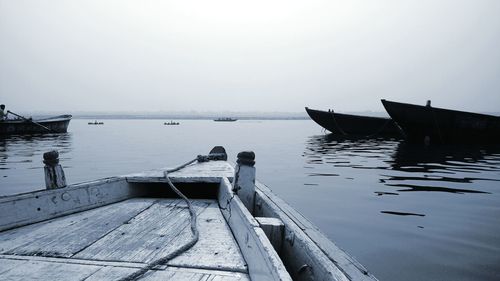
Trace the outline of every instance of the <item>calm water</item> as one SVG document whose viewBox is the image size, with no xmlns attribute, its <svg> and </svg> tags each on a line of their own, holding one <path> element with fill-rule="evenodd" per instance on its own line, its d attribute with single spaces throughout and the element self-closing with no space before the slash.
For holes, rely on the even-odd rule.
<svg viewBox="0 0 500 281">
<path fill-rule="evenodd" d="M 163 126 L 163 120 L 104 120 L 104 126 L 89 126 L 86 120 L 72 120 L 68 134 L 39 137 L 16 137 L 0 138 L 0 196 L 41 189 L 44 185 L 42 155 L 46 150 L 57 149 L 69 183 L 74 183 L 99 178 L 164 167 L 172 167 L 185 162 L 200 154 L 206 154 L 214 145 L 224 145 L 232 161 L 240 150 L 254 150 L 256 154 L 258 178 L 317 225 L 325 234 L 355 257 L 381 280 L 500 280 L 500 147 L 477 147 L 451 146 L 426 149 L 407 145 L 397 140 L 353 140 L 337 139 L 323 133 L 321 129 L 311 121 L 240 121 L 227 123 L 204 120 L 182 120 L 180 126 Z"/>
</svg>

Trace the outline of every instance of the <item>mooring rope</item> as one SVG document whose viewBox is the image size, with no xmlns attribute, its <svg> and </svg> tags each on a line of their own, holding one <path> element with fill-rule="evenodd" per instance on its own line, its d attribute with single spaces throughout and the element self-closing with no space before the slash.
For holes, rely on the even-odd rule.
<svg viewBox="0 0 500 281">
<path fill-rule="evenodd" d="M 335 126 L 339 131 L 342 135 L 347 136 L 347 133 L 344 132 L 337 122 L 335 117 L 334 114 L 333 109 L 331 112 L 331 116 L 333 120 L 333 121 L 335 124 Z"/>
<path fill-rule="evenodd" d="M 173 169 L 166 170 L 164 173 L 165 178 L 167 183 L 173 191 L 187 203 L 189 209 L 191 229 L 192 235 L 191 239 L 179 248 L 163 257 L 157 259 L 143 267 L 137 271 L 119 280 L 128 281 L 136 280 L 142 276 L 148 271 L 153 269 L 157 266 L 164 265 L 170 260 L 174 258 L 188 250 L 196 244 L 199 239 L 199 232 L 197 226 L 197 217 L 196 212 L 193 207 L 189 199 L 176 188 L 168 176 L 168 173 L 172 173 L 176 171 L 180 170 L 193 163 L 197 161 L 200 162 L 204 162 L 210 160 L 204 156 L 198 156 L 197 158 L 190 161 Z"/>
</svg>

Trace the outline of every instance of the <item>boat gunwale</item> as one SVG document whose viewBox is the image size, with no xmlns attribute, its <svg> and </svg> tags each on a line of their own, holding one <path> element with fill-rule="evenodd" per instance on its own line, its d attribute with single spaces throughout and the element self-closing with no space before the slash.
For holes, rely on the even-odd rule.
<svg viewBox="0 0 500 281">
<path fill-rule="evenodd" d="M 300 267 L 304 265 L 300 259 L 306 256 L 306 260 L 310 261 L 310 267 L 323 268 L 316 273 L 318 274 L 326 272 L 328 279 L 335 277 L 335 280 L 351 280 L 351 276 L 355 276 L 359 280 L 377 280 L 360 266 L 357 262 L 325 236 L 310 222 L 298 212 L 280 198 L 273 194 L 268 187 L 255 180 L 256 196 L 261 193 L 267 196 L 259 196 L 277 212 L 276 219 L 284 219 L 285 227 L 283 243 L 287 243 L 287 233 L 292 232 L 292 236 L 296 237 L 296 249 L 308 250 L 302 257 L 290 257 L 299 260 Z M 106 178 L 70 185 L 64 188 L 49 190 L 41 190 L 3 197 L 0 198 L 0 206 L 16 200 L 38 199 L 40 195 L 46 196 L 41 200 L 49 200 L 56 195 L 62 195 L 68 192 L 79 192 L 90 198 L 96 191 L 99 195 L 99 187 L 112 189 L 118 187 L 122 189 L 113 194 L 104 192 L 105 198 L 79 206 L 63 205 L 68 209 L 52 213 L 46 218 L 40 218 L 40 213 L 36 212 L 37 203 L 32 205 L 33 209 L 22 208 L 34 214 L 32 220 L 27 223 L 15 224 L 11 227 L 1 228 L 0 232 L 48 220 L 115 203 L 132 198 L 141 197 L 140 184 L 165 182 L 164 178 L 155 175 L 162 170 L 156 170 L 153 174 L 147 173 Z M 176 175 L 172 173 L 172 182 L 192 182 L 205 183 L 207 179 L 210 182 L 219 182 L 219 194 L 217 200 L 229 204 L 225 206 L 219 206 L 229 226 L 232 220 L 245 220 L 247 229 L 246 233 L 250 230 L 253 241 L 261 241 L 256 252 L 263 254 L 272 255 L 265 258 L 270 265 L 263 264 L 257 259 L 257 264 L 261 263 L 257 268 L 253 265 L 248 267 L 250 276 L 257 274 L 256 280 L 261 280 L 262 268 L 264 266 L 271 270 L 273 278 L 266 280 L 291 280 L 288 267 L 283 271 L 284 261 L 273 248 L 254 216 L 249 212 L 237 196 L 229 200 L 232 195 L 232 191 L 230 177 L 224 175 L 227 171 L 222 172 L 216 171 L 219 175 L 192 177 L 189 173 Z M 332 256 L 328 254 L 334 248 L 338 255 L 345 256 L 347 260 L 352 260 L 355 268 L 344 270 Z M 243 235 L 243 233 L 235 234 L 234 226 L 230 226 L 231 230 L 241 249 L 246 246 L 251 249 L 248 243 L 248 234 Z M 307 274 L 303 274 L 298 280 L 307 280 Z M 335 271 L 337 273 L 328 273 L 328 269 Z M 353 275 L 352 270 L 361 270 Z M 230 203 L 231 207 L 228 214 L 227 208 Z M 293 210 L 292 214 L 286 212 L 285 210 Z M 255 254 L 255 246 L 252 251 L 251 256 Z M 314 261 L 320 261 L 320 265 L 315 264 Z M 300 268 L 294 269 L 294 271 L 300 272 Z M 116 183 L 117 185 L 108 186 L 106 185 Z M 224 162 L 227 166 L 231 166 L 228 162 Z M 278 197 L 278 201 L 271 199 Z M 210 165 L 202 168 L 210 168 Z M 258 205 L 256 200 L 256 210 Z M 18 205 L 18 209 L 23 207 Z"/>
<path fill-rule="evenodd" d="M 39 119 L 35 119 L 27 120 L 19 118 L 20 119 L 7 119 L 0 121 L 0 124 L 18 124 L 35 122 L 40 123 L 47 123 L 60 122 L 64 122 L 72 119 L 72 115 L 58 115 L 60 116 L 48 117 Z"/>
<path fill-rule="evenodd" d="M 399 102 L 382 99 L 381 101 L 386 109 L 386 111 L 390 114 L 386 107 L 386 104 L 391 105 L 396 105 L 400 106 L 411 107 L 425 110 L 427 109 L 431 109 L 443 112 L 446 112 L 454 114 L 467 115 L 484 118 L 500 120 L 500 116 L 493 115 L 482 113 L 471 112 L 467 111 L 463 111 L 438 107 L 421 105 L 406 103 Z"/>
<path fill-rule="evenodd" d="M 392 119 L 390 117 L 372 116 L 359 115 L 342 113 L 337 112 L 333 111 L 331 112 L 315 109 L 313 109 L 306 107 L 305 108 L 308 113 L 310 111 L 319 114 L 330 114 L 348 117 L 350 118 L 369 119 L 375 119 L 387 121 Z"/>
</svg>

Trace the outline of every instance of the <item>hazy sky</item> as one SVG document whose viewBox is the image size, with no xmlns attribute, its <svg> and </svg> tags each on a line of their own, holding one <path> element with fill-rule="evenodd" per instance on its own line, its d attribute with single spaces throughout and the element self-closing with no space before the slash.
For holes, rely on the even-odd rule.
<svg viewBox="0 0 500 281">
<path fill-rule="evenodd" d="M 435 106 L 477 111 L 500 111 L 500 0 L 413 0 L 318 1 L 230 0 L 173 1 L 163 0 L 84 0 L 0 0 L 0 101 L 13 111 L 119 111 L 126 110 L 149 111 L 218 111 L 223 110 L 301 112 L 305 106 L 343 111 L 384 111 L 379 101 L 383 98 L 421 104 L 430 98 Z"/>
</svg>

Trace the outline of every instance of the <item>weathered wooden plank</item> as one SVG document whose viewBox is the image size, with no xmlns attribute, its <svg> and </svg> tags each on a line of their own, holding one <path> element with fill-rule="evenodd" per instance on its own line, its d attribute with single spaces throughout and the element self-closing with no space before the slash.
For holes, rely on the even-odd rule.
<svg viewBox="0 0 500 281">
<path fill-rule="evenodd" d="M 189 225 L 189 212 L 184 202 L 177 199 L 161 199 L 150 208 L 137 216 L 128 223 L 119 227 L 105 237 L 74 256 L 76 258 L 84 259 L 107 260 L 149 263 L 168 254 L 183 245 L 192 236 Z M 191 249 L 169 262 L 169 264 L 192 267 L 223 269 L 242 272 L 246 272 L 245 263 L 236 243 L 219 210 L 216 200 L 191 200 L 198 214 L 198 225 L 200 236 L 198 243 Z"/>
<path fill-rule="evenodd" d="M 219 202 L 222 212 L 232 231 L 239 245 L 241 251 L 248 265 L 249 276 L 253 280 L 292 280 L 285 268 L 278 255 L 255 219 L 251 215 L 238 197 L 233 194 L 231 184 L 227 178 L 223 178 L 219 192 Z"/>
<path fill-rule="evenodd" d="M 275 218 L 263 217 L 256 217 L 256 219 L 276 251 L 279 255 L 281 253 L 281 249 L 284 237 L 284 230 L 285 228 L 283 222 L 279 219 Z"/>
<path fill-rule="evenodd" d="M 146 262 L 152 261 L 157 253 L 165 247 L 171 247 L 174 240 L 188 224 L 189 213 L 186 208 L 176 205 L 181 203 L 179 199 L 171 200 L 159 200 L 146 211 L 131 219 L 128 224 L 125 224 L 117 228 L 105 237 L 74 256 L 76 258 L 104 260 Z M 208 205 L 206 202 L 198 202 L 195 207 L 198 213 Z"/>
<path fill-rule="evenodd" d="M 8 256 L 2 255 L 0 258 L 0 280 L 84 280 L 88 281 L 111 280 L 116 280 L 128 276 L 144 265 L 138 264 L 111 262 L 53 258 L 18 256 Z M 141 280 L 221 280 L 228 281 L 239 280 L 250 281 L 248 274 L 239 272 L 190 268 L 184 268 L 172 266 L 168 266 L 158 270 L 147 272 Z M 56 279 L 52 276 L 56 276 L 65 277 L 62 279 Z M 24 271 L 20 271 L 15 268 L 24 268 Z M 33 265 L 36 265 L 33 268 L 25 268 Z M 39 275 L 34 277 L 38 270 Z M 45 272 L 52 269 L 52 272 Z M 78 274 L 72 275 L 75 271 Z"/>
<path fill-rule="evenodd" d="M 4 279 L 2 278 L 1 278 L 3 273 L 6 272 L 19 265 L 20 263 L 14 260 L 11 260 L 0 258 L 0 279 Z"/>
<path fill-rule="evenodd" d="M 124 178 L 109 178 L 102 180 L 72 185 L 65 188 L 49 190 L 44 190 L 17 195 L 9 196 L 0 198 L 0 231 L 38 222 L 56 217 L 91 209 L 131 198 L 137 195 L 135 190 L 130 188 Z"/>
<path fill-rule="evenodd" d="M 123 202 L 98 208 L 91 210 L 22 227 L 6 231 L 0 233 L 0 252 L 4 254 L 29 255 L 36 255 L 60 257 L 70 257 L 90 245 L 104 236 L 111 231 L 127 222 L 139 213 L 148 208 L 154 203 L 150 200 L 142 199 L 132 199 Z"/>
<path fill-rule="evenodd" d="M 104 266 L 86 278 L 85 281 L 95 281 L 110 280 L 108 281 L 115 280 L 119 280 L 126 277 L 130 275 L 138 269 L 130 268 L 118 267 L 108 266 Z"/>
<path fill-rule="evenodd" d="M 220 183 L 221 179 L 222 178 L 216 177 L 198 177 L 192 176 L 194 177 L 169 177 L 172 183 Z M 156 177 L 138 176 L 130 176 L 132 177 L 127 177 L 126 179 L 128 183 L 165 183 L 167 182 L 165 178 L 166 177 L 160 176 Z"/>
<path fill-rule="evenodd" d="M 256 181 L 256 202 L 255 215 L 269 217 L 275 217 L 281 219 L 285 225 L 285 241 L 282 247 L 282 252 L 281 256 L 294 280 L 310 280 L 311 276 L 321 276 L 327 280 L 376 280 L 376 278 L 372 275 L 360 264 L 323 235 L 316 227 L 285 202 L 271 192 L 269 188 Z"/>
<path fill-rule="evenodd" d="M 210 204 L 198 217 L 199 241 L 190 249 L 186 252 L 170 261 L 168 265 L 172 266 L 193 268 L 199 267 L 241 272 L 248 272 L 245 260 L 244 259 L 229 227 L 224 219 L 217 203 L 214 199 Z M 184 231 L 180 236 L 184 238 L 189 237 L 188 232 Z"/>
<path fill-rule="evenodd" d="M 166 270 L 150 272 L 148 273 L 142 278 L 139 280 L 150 281 L 179 280 L 189 280 L 198 281 L 202 280 L 219 281 L 250 281 L 248 274 L 236 272 L 232 272 L 211 270 L 207 270 L 190 268 L 186 268 L 168 267 Z"/>
<path fill-rule="evenodd" d="M 79 260 L 56 258 L 34 257 L 24 256 L 8 256 L 2 255 L 0 258 L 0 280 L 87 280 L 92 280 L 96 281 L 101 280 L 117 280 L 127 276 L 137 270 L 138 265 L 126 263 L 118 264 L 92 262 L 92 261 Z"/>
<path fill-rule="evenodd" d="M 3 280 L 15 281 L 36 280 L 83 280 L 101 269 L 100 266 L 74 264 L 64 264 L 39 261 L 11 260 L 8 262 L 16 264 L 15 266 L 6 271 L 0 273 L 0 279 Z M 0 263 L 7 262 L 6 260 L 1 259 Z"/>
<path fill-rule="evenodd" d="M 219 183 L 222 177 L 232 178 L 234 173 L 233 167 L 228 163 L 224 161 L 210 161 L 208 162 L 198 163 L 186 167 L 181 170 L 168 174 L 172 182 L 200 182 Z M 140 183 L 141 182 L 164 182 L 164 172 L 170 168 L 164 168 L 160 169 L 127 175 L 125 176 L 128 182 Z"/>
<path fill-rule="evenodd" d="M 113 267 L 120 267 L 138 269 L 147 265 L 144 263 L 118 262 L 110 261 L 104 261 L 77 259 L 73 258 L 55 257 L 31 256 L 9 255 L 0 255 L 0 260 L 2 260 L 1 264 L 5 261 L 13 261 L 17 260 L 22 261 L 37 261 L 58 263 L 65 264 L 74 264 L 91 265 Z"/>
</svg>

